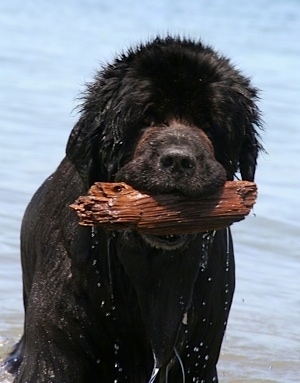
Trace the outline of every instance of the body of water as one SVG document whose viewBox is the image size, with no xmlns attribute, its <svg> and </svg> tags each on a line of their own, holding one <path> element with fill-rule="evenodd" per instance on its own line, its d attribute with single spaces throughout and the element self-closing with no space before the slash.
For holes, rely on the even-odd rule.
<svg viewBox="0 0 300 383">
<path fill-rule="evenodd" d="M 199 38 L 231 58 L 233 63 L 247 75 L 252 77 L 254 85 L 262 89 L 260 102 L 266 129 L 262 136 L 268 153 L 260 157 L 256 180 L 259 188 L 259 197 L 252 216 L 233 226 L 237 268 L 237 288 L 219 364 L 220 381 L 224 383 L 291 383 L 300 381 L 300 222 L 299 194 L 300 184 L 300 42 L 300 2 L 296 0 L 255 0 L 251 1 L 199 0 L 163 0 L 159 2 L 127 0 L 115 3 L 107 0 L 26 1 L 2 0 L 0 6 L 0 292 L 0 358 L 1 360 L 21 334 L 23 318 L 21 273 L 19 257 L 19 231 L 23 212 L 33 193 L 41 183 L 56 167 L 64 155 L 66 141 L 76 119 L 76 97 L 100 66 L 131 45 L 160 34 L 173 33 Z M 12 382 L 10 378 L 0 371 L 0 383 Z"/>
</svg>

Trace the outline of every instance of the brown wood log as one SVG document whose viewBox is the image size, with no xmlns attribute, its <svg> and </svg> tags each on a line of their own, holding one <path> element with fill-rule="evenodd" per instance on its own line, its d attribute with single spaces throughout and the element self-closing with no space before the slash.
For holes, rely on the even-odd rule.
<svg viewBox="0 0 300 383">
<path fill-rule="evenodd" d="M 80 219 L 79 224 L 87 226 L 100 225 L 111 230 L 122 230 L 129 228 L 155 234 L 185 234 L 221 229 L 243 219 L 248 215 L 256 200 L 257 190 L 255 183 L 246 181 L 228 181 L 218 193 L 207 197 L 190 199 L 177 195 L 166 194 L 152 195 L 138 191 L 124 183 L 95 183 L 90 189 L 87 196 L 80 196 L 71 206 L 77 213 Z"/>
</svg>

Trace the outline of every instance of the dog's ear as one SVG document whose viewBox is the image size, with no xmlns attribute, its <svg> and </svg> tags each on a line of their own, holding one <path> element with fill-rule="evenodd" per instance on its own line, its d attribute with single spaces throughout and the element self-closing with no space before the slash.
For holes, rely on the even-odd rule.
<svg viewBox="0 0 300 383">
<path fill-rule="evenodd" d="M 227 171 L 229 181 L 233 180 L 236 174 L 240 174 L 241 178 L 248 181 L 254 181 L 257 159 L 259 151 L 263 149 L 258 132 L 258 129 L 262 127 L 260 116 L 260 112 L 256 104 L 256 90 L 237 82 L 234 86 L 219 86 L 218 84 L 214 86 L 215 91 L 214 96 L 214 111 L 215 129 L 218 129 L 216 136 L 220 138 L 213 143 L 216 147 L 216 157 Z M 220 158 L 217 157 L 220 152 Z"/>
<path fill-rule="evenodd" d="M 263 148 L 260 142 L 260 137 L 258 132 L 262 127 L 261 114 L 257 104 L 259 99 L 259 90 L 252 86 L 250 79 L 244 76 L 233 67 L 227 66 L 227 60 L 224 65 L 224 72 L 221 80 L 211 84 L 210 87 L 213 95 L 211 103 L 213 114 L 214 128 L 218 130 L 216 136 L 220 137 L 219 141 L 214 142 L 217 148 L 216 154 L 221 153 L 219 161 L 227 171 L 229 181 L 233 179 L 238 172 L 243 180 L 253 181 L 254 179 L 258 154 Z"/>
<path fill-rule="evenodd" d="M 87 188 L 96 181 L 111 182 L 120 164 L 124 155 L 125 141 L 122 134 L 124 123 L 127 117 L 123 99 L 125 94 L 130 94 L 130 90 L 125 87 L 123 82 L 124 73 L 127 73 L 122 62 L 117 61 L 115 65 L 109 66 L 96 74 L 93 82 L 86 84 L 86 89 L 81 98 L 82 102 L 81 107 L 81 116 L 71 133 L 67 144 L 66 155 L 73 164 Z M 129 102 L 130 109 L 132 103 Z"/>
<path fill-rule="evenodd" d="M 95 152 L 96 140 L 92 133 L 93 129 L 92 128 L 93 122 L 81 117 L 74 127 L 70 135 L 67 145 L 66 149 L 66 153 L 68 158 L 72 163 L 74 165 L 82 180 L 87 187 L 90 186 L 94 171 L 96 166 L 95 161 Z"/>
<path fill-rule="evenodd" d="M 241 176 L 243 180 L 252 181 L 254 180 L 258 154 L 262 148 L 257 138 L 257 134 L 252 124 L 250 124 L 246 129 L 244 138 L 241 149 L 239 161 L 239 168 Z"/>
<path fill-rule="evenodd" d="M 244 101 L 241 106 L 244 110 L 242 114 L 242 118 L 240 121 L 243 133 L 242 141 L 239 159 L 239 168 L 241 176 L 243 180 L 252 181 L 254 180 L 258 154 L 263 148 L 260 142 L 260 137 L 257 130 L 262 127 L 262 123 L 260 113 L 256 103 L 257 99 L 257 90 L 254 88 L 248 88 L 248 97 L 244 97 Z"/>
<path fill-rule="evenodd" d="M 81 178 L 84 184 L 88 189 L 95 181 L 112 182 L 114 176 L 120 166 L 124 155 L 125 147 L 125 140 L 121 138 L 121 134 L 119 130 L 120 123 L 118 119 L 113 119 L 114 114 L 109 112 L 107 107 L 108 111 L 100 113 L 85 111 L 74 127 L 69 138 L 66 149 L 66 155 L 75 167 Z"/>
</svg>

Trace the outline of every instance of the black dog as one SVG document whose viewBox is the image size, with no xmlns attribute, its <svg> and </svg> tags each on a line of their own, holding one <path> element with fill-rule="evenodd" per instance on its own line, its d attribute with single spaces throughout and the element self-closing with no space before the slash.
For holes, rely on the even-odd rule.
<svg viewBox="0 0 300 383">
<path fill-rule="evenodd" d="M 177 193 L 187 196 L 200 196 L 215 192 L 228 180 L 232 180 L 238 172 L 244 180 L 253 180 L 258 152 L 261 148 L 257 130 L 260 126 L 260 115 L 256 105 L 257 91 L 226 59 L 201 43 L 183 39 L 167 37 L 160 38 L 122 55 L 101 71 L 87 88 L 80 117 L 70 136 L 65 157 L 54 174 L 48 178 L 34 196 L 24 216 L 21 235 L 25 314 L 24 335 L 6 362 L 7 369 L 16 374 L 15 382 L 29 383 L 114 382 L 146 383 L 179 382 L 218 382 L 216 367 L 234 290 L 234 260 L 230 229 L 191 235 L 154 236 L 131 231 L 115 232 L 79 226 L 76 214 L 68 207 L 79 195 L 83 195 L 94 181 L 124 181 L 141 190 L 156 193 Z"/>
</svg>

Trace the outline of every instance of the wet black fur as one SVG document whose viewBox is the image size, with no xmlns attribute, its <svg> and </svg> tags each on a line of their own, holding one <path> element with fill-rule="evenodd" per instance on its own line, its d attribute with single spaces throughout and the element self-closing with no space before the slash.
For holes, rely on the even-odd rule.
<svg viewBox="0 0 300 383">
<path fill-rule="evenodd" d="M 55 172 L 44 183 L 34 196 L 27 209 L 22 223 L 21 242 L 25 313 L 24 335 L 6 362 L 6 368 L 16 375 L 15 382 L 31 383 L 44 382 L 68 383 L 73 382 L 149 382 L 154 365 L 154 358 L 160 369 L 155 382 L 182 382 L 185 374 L 185 382 L 217 382 L 216 366 L 234 290 L 234 259 L 230 231 L 225 229 L 212 233 L 201 234 L 187 238 L 184 246 L 171 250 L 164 250 L 151 245 L 135 232 L 111 232 L 79 226 L 77 216 L 68 206 L 79 196 L 85 194 L 94 181 L 114 181 L 115 177 L 154 192 L 176 191 L 188 195 L 200 194 L 214 191 L 227 179 L 231 181 L 238 172 L 244 180 L 253 180 L 258 152 L 261 148 L 256 128 L 260 127 L 260 117 L 256 104 L 257 92 L 248 79 L 233 67 L 228 60 L 200 42 L 168 37 L 164 39 L 159 38 L 122 55 L 98 73 L 92 83 L 88 85 L 82 106 L 81 115 L 70 136 L 65 157 Z M 191 151 L 196 170 L 188 176 L 183 173 L 184 183 L 158 174 L 162 161 L 154 163 L 150 158 L 161 157 L 170 144 L 180 148 L 180 139 L 174 144 L 172 130 L 181 132 L 176 123 L 181 124 L 185 137 L 189 136 L 190 129 L 200 128 L 213 144 L 214 156 L 203 141 L 192 148 L 187 137 L 185 144 Z M 171 136 L 165 147 L 147 153 L 137 159 L 134 154 L 142 136 L 148 128 L 159 127 L 163 133 L 153 138 L 154 146 L 163 141 L 165 128 Z"/>
</svg>

